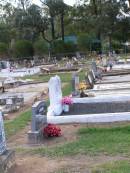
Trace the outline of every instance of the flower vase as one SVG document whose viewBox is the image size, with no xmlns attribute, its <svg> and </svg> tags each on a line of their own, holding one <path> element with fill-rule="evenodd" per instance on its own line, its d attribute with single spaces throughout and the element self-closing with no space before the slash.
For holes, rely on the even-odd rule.
<svg viewBox="0 0 130 173">
<path fill-rule="evenodd" d="M 65 104 L 63 106 L 63 111 L 65 112 L 69 112 L 69 105 Z"/>
</svg>

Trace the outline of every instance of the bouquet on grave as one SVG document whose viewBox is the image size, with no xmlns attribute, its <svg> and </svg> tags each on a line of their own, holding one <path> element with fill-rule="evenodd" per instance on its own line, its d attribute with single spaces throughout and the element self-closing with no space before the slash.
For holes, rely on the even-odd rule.
<svg viewBox="0 0 130 173">
<path fill-rule="evenodd" d="M 79 90 L 86 90 L 88 87 L 85 82 L 81 82 L 80 84 L 79 82 L 79 88 L 78 86 Z"/>
<path fill-rule="evenodd" d="M 43 135 L 46 137 L 57 137 L 61 136 L 61 131 L 60 127 L 57 126 L 53 124 L 48 124 L 47 126 L 43 128 Z"/>
<path fill-rule="evenodd" d="M 65 103 L 65 105 L 69 105 L 73 104 L 72 98 L 68 96 L 64 96 L 66 97 L 63 97 L 61 103 L 62 101 L 63 106 Z"/>
</svg>

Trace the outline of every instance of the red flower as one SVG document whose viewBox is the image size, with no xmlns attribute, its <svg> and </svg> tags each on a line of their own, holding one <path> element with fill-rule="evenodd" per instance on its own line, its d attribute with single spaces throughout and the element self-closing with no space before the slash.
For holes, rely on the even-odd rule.
<svg viewBox="0 0 130 173">
<path fill-rule="evenodd" d="M 55 125 L 51 124 L 49 124 L 44 128 L 43 129 L 43 135 L 47 137 L 57 137 L 61 136 L 61 129 Z"/>
</svg>

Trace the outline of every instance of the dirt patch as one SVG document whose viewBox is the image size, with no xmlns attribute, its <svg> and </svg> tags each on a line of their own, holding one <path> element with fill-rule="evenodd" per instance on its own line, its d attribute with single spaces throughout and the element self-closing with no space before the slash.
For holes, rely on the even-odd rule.
<svg viewBox="0 0 130 173">
<path fill-rule="evenodd" d="M 62 136 L 61 137 L 53 138 L 44 138 L 39 145 L 43 146 L 44 147 L 48 146 L 52 147 L 50 146 L 55 146 L 63 144 L 66 142 L 70 142 L 75 141 L 78 137 L 76 133 L 77 132 L 79 128 L 83 127 L 86 125 L 73 124 L 71 125 L 59 125 L 59 128 L 60 126 L 62 132 Z M 29 125 L 24 129 L 20 131 L 20 132 L 13 136 L 8 139 L 8 143 L 9 147 L 13 148 L 20 147 L 31 147 L 29 144 L 28 146 L 27 133 L 30 129 L 30 122 Z"/>
<path fill-rule="evenodd" d="M 78 156 L 70 157 L 65 157 L 57 159 L 50 159 L 46 157 L 33 156 L 27 156 L 23 158 L 24 157 L 18 156 L 16 158 L 16 166 L 12 173 L 62 173 L 60 172 L 67 173 L 91 173 L 91 169 L 98 165 L 104 164 L 108 162 L 111 162 L 119 160 L 126 160 L 126 158 L 120 157 L 118 156 L 114 157 L 106 156 L 90 157 L 82 155 L 76 155 Z"/>
</svg>

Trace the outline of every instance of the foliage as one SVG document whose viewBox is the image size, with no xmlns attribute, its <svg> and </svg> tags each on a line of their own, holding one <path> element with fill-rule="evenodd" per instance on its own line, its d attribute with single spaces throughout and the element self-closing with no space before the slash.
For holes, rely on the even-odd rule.
<svg viewBox="0 0 130 173">
<path fill-rule="evenodd" d="M 6 43 L 4 43 L 0 42 L 0 56 L 2 57 L 3 56 L 7 56 L 8 54 L 8 47 Z"/>
<path fill-rule="evenodd" d="M 80 49 L 80 50 L 87 51 L 85 50 L 90 50 L 91 52 L 93 41 L 93 39 L 94 41 L 96 37 L 95 36 L 90 34 L 83 33 L 79 35 L 78 40 L 78 45 Z"/>
<path fill-rule="evenodd" d="M 31 42 L 26 40 L 21 40 L 17 41 L 13 46 L 13 49 L 14 57 L 29 57 L 33 56 L 33 47 Z"/>
<path fill-rule="evenodd" d="M 58 126 L 51 124 L 49 124 L 45 127 L 44 127 L 43 131 L 43 135 L 46 137 L 57 137 L 61 136 L 61 130 Z"/>
<path fill-rule="evenodd" d="M 46 55 L 44 54 L 48 53 L 48 46 L 46 41 L 42 40 L 39 40 L 35 42 L 34 45 L 34 50 L 36 55 Z"/>
<path fill-rule="evenodd" d="M 57 54 L 62 53 L 71 53 L 76 51 L 77 50 L 76 45 L 72 42 L 66 42 L 65 44 L 65 42 L 61 40 L 58 40 L 54 42 L 52 46 L 52 49 L 53 53 Z"/>
</svg>

